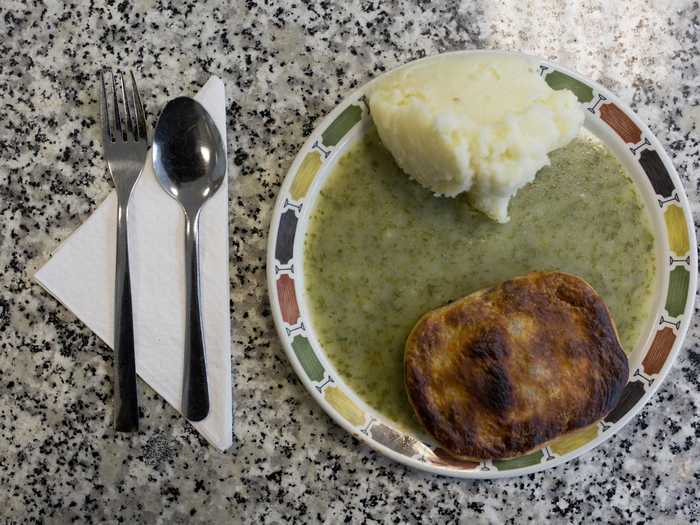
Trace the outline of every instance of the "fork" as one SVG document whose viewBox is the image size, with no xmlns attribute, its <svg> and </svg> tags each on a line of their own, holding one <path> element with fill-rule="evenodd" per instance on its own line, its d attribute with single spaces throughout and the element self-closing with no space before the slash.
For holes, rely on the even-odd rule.
<svg viewBox="0 0 700 525">
<path fill-rule="evenodd" d="M 116 254 L 114 330 L 114 348 L 115 352 L 114 371 L 114 427 L 116 431 L 131 432 L 138 430 L 138 404 L 135 365 L 133 319 L 128 246 L 128 203 L 133 188 L 143 169 L 148 148 L 148 138 L 144 111 L 133 73 L 130 72 L 131 88 L 125 85 L 124 75 L 120 73 L 118 77 L 110 72 L 113 99 L 112 116 L 109 111 L 107 80 L 104 70 L 101 74 L 100 105 L 102 128 L 102 137 L 105 158 L 116 189 L 118 202 Z"/>
</svg>

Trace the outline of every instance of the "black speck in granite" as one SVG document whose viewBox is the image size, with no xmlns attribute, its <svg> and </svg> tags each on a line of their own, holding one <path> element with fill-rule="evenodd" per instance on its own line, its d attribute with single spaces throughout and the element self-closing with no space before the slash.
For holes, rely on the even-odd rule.
<svg viewBox="0 0 700 525">
<path fill-rule="evenodd" d="M 266 239 L 274 199 L 295 154 L 319 121 L 351 90 L 400 63 L 445 51 L 469 48 L 523 49 L 569 66 L 608 87 L 636 110 L 671 153 L 698 219 L 700 182 L 700 72 L 697 0 L 677 0 L 588 3 L 505 0 L 501 2 L 284 2 L 253 0 L 237 2 L 43 2 L 32 0 L 0 3 L 0 486 L 0 523 L 506 523 L 691 523 L 700 521 L 700 332 L 696 316 L 686 344 L 667 380 L 646 408 L 613 439 L 565 466 L 514 479 L 477 482 L 438 477 L 405 468 L 368 449 L 335 425 L 312 400 L 290 367 L 274 330 L 266 295 L 265 262 Z M 111 189 L 100 149 L 95 78 L 101 68 L 135 69 L 152 126 L 167 98 L 196 91 L 213 73 L 226 82 L 229 165 L 240 172 L 230 183 L 231 303 L 236 445 L 226 453 L 217 452 L 153 391 L 141 383 L 142 427 L 137 435 L 115 434 L 111 428 L 111 352 L 88 330 L 30 279 L 52 250 L 86 219 Z"/>
</svg>

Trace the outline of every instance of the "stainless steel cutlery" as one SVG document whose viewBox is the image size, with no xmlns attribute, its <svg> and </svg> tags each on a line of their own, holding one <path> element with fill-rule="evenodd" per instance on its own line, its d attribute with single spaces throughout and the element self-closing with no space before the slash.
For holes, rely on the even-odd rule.
<svg viewBox="0 0 700 525">
<path fill-rule="evenodd" d="M 225 148 L 220 134 L 213 120 L 204 107 L 191 98 L 179 97 L 169 102 L 162 111 L 154 134 L 153 155 L 154 172 L 163 189 L 181 205 L 186 218 L 185 245 L 185 280 L 186 290 L 185 355 L 182 411 L 190 421 L 200 421 L 209 414 L 209 400 L 204 331 L 202 317 L 199 278 L 199 216 L 203 205 L 220 188 L 226 173 Z M 130 73 L 130 83 L 125 81 L 123 74 L 103 73 L 101 74 L 100 101 L 104 153 L 117 193 L 117 221 L 114 336 L 115 363 L 114 368 L 114 426 L 117 431 L 134 431 L 138 429 L 138 402 L 135 365 L 133 314 L 129 265 L 128 227 L 128 204 L 133 189 L 143 169 L 148 149 L 148 137 L 144 111 L 134 76 Z"/>
<path fill-rule="evenodd" d="M 185 416 L 192 421 L 200 421 L 209 414 L 209 400 L 205 353 L 204 327 L 202 321 L 199 275 L 199 214 L 206 201 L 212 197 L 222 184 L 226 173 L 226 160 L 223 140 L 214 121 L 205 108 L 193 99 L 186 97 L 178 97 L 167 104 L 160 115 L 155 131 L 152 151 L 154 172 L 164 190 L 181 204 L 186 220 L 185 247 L 186 316 L 185 337 L 185 357 L 182 410 Z"/>
<path fill-rule="evenodd" d="M 148 147 L 148 137 L 144 110 L 133 73 L 130 73 L 130 86 L 122 74 L 117 75 L 101 73 L 100 102 L 104 156 L 116 189 L 118 202 L 117 217 L 114 328 L 114 426 L 117 431 L 131 432 L 138 430 L 138 403 L 135 364 L 133 316 L 129 262 L 128 231 L 128 205 L 132 190 L 143 169 Z"/>
</svg>

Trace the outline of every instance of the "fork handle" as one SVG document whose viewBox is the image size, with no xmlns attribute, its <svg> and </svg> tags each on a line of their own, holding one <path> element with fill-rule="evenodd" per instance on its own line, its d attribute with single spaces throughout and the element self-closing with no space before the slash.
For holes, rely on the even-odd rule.
<svg viewBox="0 0 700 525">
<path fill-rule="evenodd" d="M 133 432 L 138 430 L 138 403 L 135 364 L 133 319 L 129 261 L 127 218 L 128 194 L 124 196 L 118 196 L 118 203 L 115 287 L 114 348 L 115 352 L 114 367 L 114 396 L 113 401 L 115 430 L 123 432 Z"/>
<path fill-rule="evenodd" d="M 185 417 L 191 421 L 200 421 L 208 415 L 209 409 L 208 380 L 206 368 L 204 335 L 202 322 L 199 283 L 199 260 L 198 239 L 199 209 L 186 210 L 185 260 L 186 282 L 186 300 L 185 353 L 183 391 L 183 401 L 182 406 Z"/>
</svg>

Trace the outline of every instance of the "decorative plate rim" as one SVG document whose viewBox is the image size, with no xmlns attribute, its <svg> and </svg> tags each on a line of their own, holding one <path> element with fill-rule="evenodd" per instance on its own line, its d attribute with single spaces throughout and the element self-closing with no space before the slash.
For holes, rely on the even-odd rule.
<svg viewBox="0 0 700 525">
<path fill-rule="evenodd" d="M 533 473 L 563 464 L 588 452 L 615 434 L 640 412 L 665 379 L 685 340 L 694 309 L 698 273 L 695 228 L 686 194 L 681 181 L 670 159 L 657 138 L 629 107 L 602 86 L 568 69 L 536 56 L 517 52 L 493 50 L 462 50 L 430 56 L 404 64 L 378 76 L 352 91 L 318 124 L 300 149 L 285 176 L 274 205 L 267 245 L 267 280 L 270 305 L 278 336 L 296 374 L 315 400 L 332 419 L 349 433 L 375 450 L 402 464 L 435 474 L 462 478 L 483 479 L 503 478 Z M 689 249 L 681 254 L 686 258 L 674 260 L 667 235 L 663 253 L 671 255 L 671 263 L 657 269 L 657 274 L 681 267 L 685 268 L 689 273 L 683 310 L 677 315 L 671 317 L 679 320 L 675 323 L 662 318 L 668 305 L 670 281 L 665 291 L 667 295 L 660 307 L 651 312 L 657 320 L 661 314 L 660 326 L 665 322 L 676 328 L 675 336 L 659 370 L 649 378 L 640 373 L 640 381 L 632 380 L 639 373 L 659 334 L 666 329 L 656 328 L 654 341 L 649 340 L 641 362 L 627 384 L 641 384 L 643 392 L 619 418 L 602 431 L 596 428 L 597 436 L 583 444 L 556 457 L 540 457 L 535 464 L 502 470 L 487 466 L 490 460 L 476 468 L 466 469 L 446 464 L 432 464 L 415 457 L 416 453 L 409 457 L 380 442 L 368 433 L 375 420 L 371 418 L 365 430 L 351 423 L 328 401 L 310 378 L 292 346 L 294 330 L 286 327 L 279 299 L 278 283 L 290 269 L 283 264 L 278 265 L 276 255 L 280 222 L 286 206 L 293 206 L 289 200 L 291 188 L 308 153 L 314 151 L 314 145 L 322 150 L 318 144 L 324 134 L 345 110 L 357 102 L 372 84 L 389 73 L 437 57 L 473 54 L 485 54 L 518 56 L 539 65 L 541 75 L 547 76 L 557 72 L 591 91 L 592 106 L 586 109 L 602 120 L 595 112 L 609 103 L 620 111 L 639 131 L 639 141 L 629 143 L 609 121 L 604 122 L 627 144 L 640 144 L 634 148 L 629 148 L 636 160 L 636 151 L 654 151 L 672 184 L 671 195 L 666 201 L 658 200 L 667 234 L 670 229 L 665 215 L 673 204 L 681 210 Z M 305 330 L 298 305 L 300 292 L 291 285 L 301 330 Z M 363 120 L 359 120 L 346 129 L 336 143 Z M 287 263 L 291 262 L 291 271 L 293 276 L 294 256 L 292 235 L 292 251 Z M 650 183 L 654 184 L 648 171 L 642 167 Z M 301 222 L 297 217 L 293 233 Z M 548 449 L 544 447 L 523 457 Z M 674 201 L 664 212 L 664 204 Z M 656 197 L 662 196 L 654 186 Z M 645 387 L 641 380 L 649 381 Z M 315 358 L 314 349 L 308 346 Z M 328 373 L 330 381 L 336 383 Z M 320 168 L 320 163 L 312 179 Z M 595 101 L 594 92 L 599 98 Z"/>
</svg>

